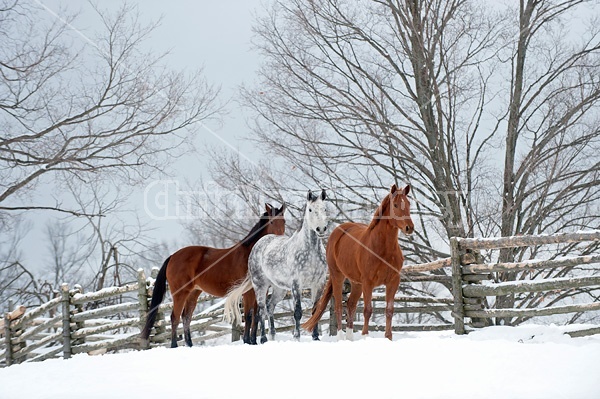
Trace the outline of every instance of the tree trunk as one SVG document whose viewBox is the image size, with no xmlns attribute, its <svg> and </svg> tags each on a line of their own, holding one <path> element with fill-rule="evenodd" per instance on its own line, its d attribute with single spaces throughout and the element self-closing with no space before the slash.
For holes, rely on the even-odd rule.
<svg viewBox="0 0 600 399">
<path fill-rule="evenodd" d="M 518 207 L 515 201 L 515 157 L 521 119 L 521 106 L 523 94 L 524 71 L 527 48 L 530 37 L 530 22 L 535 3 L 529 1 L 525 4 L 525 0 L 521 0 L 519 14 L 519 36 L 515 64 L 513 71 L 513 79 L 509 109 L 509 115 L 506 138 L 505 160 L 504 165 L 501 225 L 501 237 L 511 236 L 519 232 L 514 232 L 516 215 Z M 496 308 L 513 308 L 515 303 L 515 298 L 513 294 L 497 297 L 496 302 Z M 514 262 L 514 248 L 501 248 L 499 255 L 499 262 Z M 498 274 L 498 281 L 514 281 L 516 277 L 515 272 L 502 272 Z M 511 325 L 511 318 L 496 318 L 496 325 Z"/>
</svg>

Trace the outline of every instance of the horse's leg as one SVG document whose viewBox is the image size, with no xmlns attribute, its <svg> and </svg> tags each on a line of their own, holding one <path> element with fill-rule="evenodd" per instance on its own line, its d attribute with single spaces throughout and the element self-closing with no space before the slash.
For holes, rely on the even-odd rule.
<svg viewBox="0 0 600 399">
<path fill-rule="evenodd" d="M 292 295 L 294 303 L 294 314 L 295 326 L 293 335 L 295 339 L 300 340 L 300 322 L 302 315 L 302 309 L 301 304 L 302 294 L 298 282 L 294 281 L 292 284 Z"/>
<path fill-rule="evenodd" d="M 269 320 L 269 329 L 270 335 L 272 340 L 275 340 L 275 335 L 274 310 L 277 304 L 285 297 L 286 291 L 277 287 L 273 287 L 272 293 L 270 297 L 267 302 L 267 312 Z"/>
<path fill-rule="evenodd" d="M 182 290 L 174 290 L 174 293 L 172 294 L 173 302 L 173 309 L 171 315 L 171 348 L 174 348 L 178 346 L 177 341 L 177 330 L 186 300 L 189 294 L 190 290 L 180 289 Z"/>
<path fill-rule="evenodd" d="M 399 286 L 399 280 L 393 282 L 386 285 L 386 308 L 385 312 L 386 318 L 385 337 L 392 341 L 392 320 L 394 312 L 394 298 Z"/>
<path fill-rule="evenodd" d="M 258 325 L 258 305 L 256 301 L 256 299 L 253 308 L 253 315 L 254 315 L 252 323 L 250 339 L 250 343 L 253 345 L 257 345 L 257 338 L 256 340 L 257 335 Z"/>
<path fill-rule="evenodd" d="M 266 311 L 266 305 L 259 302 L 258 307 L 258 314 L 261 336 L 261 344 L 263 344 L 268 341 L 267 337 L 266 336 L 265 321 Z"/>
<path fill-rule="evenodd" d="M 187 346 L 191 347 L 193 346 L 191 337 L 190 326 L 192 319 L 193 313 L 196 307 L 198 299 L 202 291 L 198 289 L 193 289 L 189 294 L 186 300 L 182 315 L 185 341 Z"/>
<path fill-rule="evenodd" d="M 353 281 L 351 284 L 351 291 L 347 301 L 347 316 L 346 335 L 347 339 L 351 340 L 353 339 L 354 323 L 357 305 L 362 293 L 362 285 Z"/>
<path fill-rule="evenodd" d="M 323 285 L 319 288 L 313 287 L 311 290 L 311 298 L 313 311 L 311 312 L 314 313 L 315 311 L 316 303 L 323 293 Z M 312 332 L 312 339 L 316 341 L 320 340 L 319 339 L 319 326 L 317 322 Z"/>
<path fill-rule="evenodd" d="M 332 291 L 334 299 L 334 308 L 336 320 L 337 320 L 338 338 L 341 338 L 339 334 L 341 333 L 342 329 L 342 318 L 343 308 L 342 304 L 343 294 L 343 290 L 344 276 L 340 273 L 335 274 L 331 271 L 330 277 L 332 284 Z"/>
<path fill-rule="evenodd" d="M 266 304 L 266 294 L 269 286 L 258 286 L 254 286 L 255 291 L 256 299 L 258 306 L 258 312 L 257 316 L 258 318 L 258 322 L 260 326 L 261 338 L 261 344 L 265 343 L 268 340 L 266 336 L 265 325 L 265 317 L 267 313 Z"/>
<path fill-rule="evenodd" d="M 363 336 L 368 334 L 369 321 L 372 314 L 372 293 L 374 287 L 370 285 L 364 284 L 363 287 L 364 313 L 364 323 L 362 331 Z"/>
<path fill-rule="evenodd" d="M 256 303 L 256 299 L 255 295 L 254 290 L 250 290 L 244 294 L 242 300 L 245 318 L 244 329 L 243 342 L 246 344 L 256 344 L 256 316 L 257 318 L 256 309 L 257 311 Z M 253 333 L 251 335 L 251 329 L 253 329 Z"/>
</svg>

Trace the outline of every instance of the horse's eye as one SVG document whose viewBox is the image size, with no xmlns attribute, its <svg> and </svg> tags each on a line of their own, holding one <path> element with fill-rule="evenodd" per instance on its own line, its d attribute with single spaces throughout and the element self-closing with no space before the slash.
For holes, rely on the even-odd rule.
<svg viewBox="0 0 600 399">
<path fill-rule="evenodd" d="M 397 208 L 399 206 L 396 204 L 394 204 L 394 207 Z"/>
<path fill-rule="evenodd" d="M 312 212 L 312 209 L 309 208 L 309 212 Z"/>
</svg>

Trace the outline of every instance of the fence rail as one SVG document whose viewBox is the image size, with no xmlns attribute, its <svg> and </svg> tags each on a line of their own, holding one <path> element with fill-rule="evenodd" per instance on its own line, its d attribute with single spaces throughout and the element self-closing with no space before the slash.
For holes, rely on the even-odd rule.
<svg viewBox="0 0 600 399">
<path fill-rule="evenodd" d="M 600 286 L 600 276 L 596 275 L 494 283 L 489 281 L 495 273 L 565 268 L 600 263 L 600 255 L 589 255 L 565 258 L 507 263 L 482 263 L 476 252 L 480 249 L 491 249 L 515 246 L 558 244 L 600 240 L 600 231 L 542 236 L 525 236 L 488 239 L 451 239 L 451 257 L 419 265 L 406 265 L 402 271 L 402 283 L 395 297 L 394 331 L 431 331 L 454 330 L 458 335 L 467 332 L 467 327 L 476 327 L 478 321 L 502 317 L 529 317 L 600 310 L 600 302 L 582 303 L 522 309 L 518 308 L 496 309 L 486 308 L 486 298 L 502 295 Z M 111 287 L 95 292 L 84 293 L 80 287 L 63 285 L 57 297 L 35 308 L 25 311 L 22 307 L 6 314 L 0 322 L 0 363 L 5 366 L 26 361 L 38 361 L 58 357 L 68 358 L 74 354 L 85 353 L 93 354 L 122 349 L 145 349 L 169 344 L 171 335 L 171 326 L 167 316 L 172 308 L 172 303 L 167 302 L 160 305 L 156 324 L 149 341 L 143 343 L 139 338 L 139 333 L 145 322 L 153 287 L 154 278 L 148 278 L 140 268 L 136 282 L 119 287 Z M 190 328 L 193 333 L 192 340 L 196 344 L 228 335 L 234 339 L 239 336 L 241 327 L 227 325 L 222 322 L 224 300 L 201 295 L 200 300 L 204 309 L 194 314 Z M 375 291 L 373 297 L 372 331 L 380 331 L 383 327 L 385 296 L 381 291 Z M 292 308 L 279 307 L 275 316 L 278 331 L 285 331 L 292 328 Z M 329 325 L 330 332 L 338 330 L 331 310 L 324 315 L 321 325 Z M 588 330 L 568 332 L 573 337 L 600 333 L 600 326 Z M 438 287 L 436 296 L 429 296 L 422 293 L 423 284 Z M 363 307 L 362 302 L 358 305 L 355 329 L 362 329 L 361 314 Z M 155 267 L 153 277 L 159 271 Z"/>
<path fill-rule="evenodd" d="M 532 235 L 511 237 L 466 239 L 458 238 L 451 238 L 454 304 L 455 333 L 460 334 L 465 333 L 465 317 L 469 318 L 473 321 L 477 319 L 530 317 L 596 311 L 600 310 L 600 302 L 582 303 L 521 309 L 523 308 L 483 309 L 486 298 L 528 293 L 552 292 L 573 289 L 591 289 L 600 290 L 600 275 L 551 278 L 538 278 L 534 280 L 519 280 L 496 283 L 489 281 L 494 273 L 520 272 L 550 269 L 565 270 L 576 266 L 600 263 L 600 255 L 591 255 L 545 260 L 531 260 L 520 262 L 485 264 L 465 264 L 461 258 L 461 254 L 482 250 L 493 250 L 503 248 L 577 243 L 595 241 L 600 241 L 600 231 L 565 233 L 536 236 Z M 597 329 L 568 333 L 573 336 L 579 336 L 598 333 Z M 471 323 L 474 328 L 477 323 Z"/>
</svg>

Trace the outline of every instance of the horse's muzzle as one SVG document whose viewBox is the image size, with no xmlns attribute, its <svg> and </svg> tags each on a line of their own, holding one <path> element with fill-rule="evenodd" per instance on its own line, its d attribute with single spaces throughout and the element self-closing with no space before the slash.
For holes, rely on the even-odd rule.
<svg viewBox="0 0 600 399">
<path fill-rule="evenodd" d="M 316 227 L 316 234 L 321 238 L 323 238 L 325 235 L 325 231 L 326 233 L 327 226 L 326 226 L 322 228 L 320 227 Z"/>
</svg>

